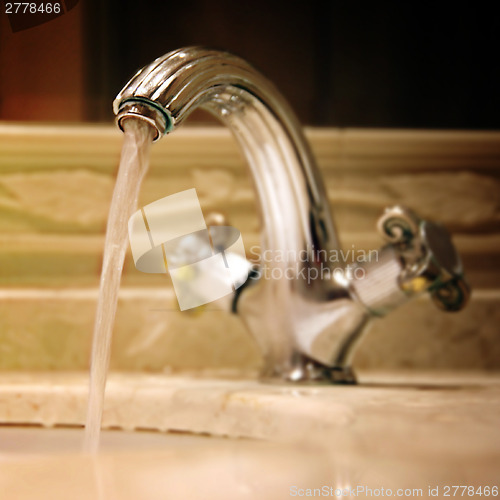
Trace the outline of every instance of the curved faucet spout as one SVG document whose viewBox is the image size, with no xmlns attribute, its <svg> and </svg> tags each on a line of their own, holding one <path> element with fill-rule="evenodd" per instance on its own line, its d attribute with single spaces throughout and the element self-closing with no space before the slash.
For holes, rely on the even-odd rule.
<svg viewBox="0 0 500 500">
<path fill-rule="evenodd" d="M 199 107 L 208 110 L 228 126 L 243 150 L 253 175 L 261 206 L 266 247 L 298 252 L 304 248 L 337 248 L 338 244 L 325 193 L 315 161 L 301 128 L 291 109 L 272 84 L 243 60 L 228 53 L 194 47 L 172 52 L 158 59 L 137 73 L 113 101 L 118 124 L 135 113 L 149 120 L 157 129 L 156 140 L 180 125 L 193 110 Z M 146 103 L 154 107 L 147 115 L 143 112 Z"/>
<path fill-rule="evenodd" d="M 245 61 L 228 53 L 196 47 L 177 50 L 161 57 L 139 71 L 122 90 L 114 102 L 114 110 L 120 128 L 124 120 L 136 118 L 148 121 L 156 130 L 155 141 L 179 126 L 194 109 L 203 108 L 218 117 L 231 131 L 245 155 L 259 199 L 262 224 L 262 251 L 269 255 L 286 255 L 285 259 L 265 259 L 256 280 L 252 280 L 238 295 L 236 308 L 257 340 L 264 356 L 266 374 L 296 380 L 325 377 L 345 382 L 353 381 L 347 366 L 355 342 L 373 311 L 358 298 L 360 294 L 353 285 L 333 272 L 331 260 L 319 258 L 340 247 L 331 217 L 328 200 L 313 156 L 298 121 L 288 105 L 273 85 Z"/>
</svg>

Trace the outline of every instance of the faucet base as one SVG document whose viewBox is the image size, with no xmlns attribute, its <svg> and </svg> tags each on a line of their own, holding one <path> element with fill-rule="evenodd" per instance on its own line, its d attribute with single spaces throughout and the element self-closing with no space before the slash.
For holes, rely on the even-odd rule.
<svg viewBox="0 0 500 500">
<path fill-rule="evenodd" d="M 271 381 L 276 380 L 300 384 L 351 385 L 357 384 L 357 380 L 354 372 L 351 367 L 347 366 L 339 367 L 328 367 L 308 357 L 295 352 L 294 359 L 294 364 L 292 368 L 286 372 L 269 374 L 264 372 L 263 379 Z"/>
</svg>

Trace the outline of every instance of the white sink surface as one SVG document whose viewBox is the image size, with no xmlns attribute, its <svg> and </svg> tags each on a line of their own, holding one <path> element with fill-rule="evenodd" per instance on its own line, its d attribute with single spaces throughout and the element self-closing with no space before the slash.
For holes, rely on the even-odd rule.
<svg viewBox="0 0 500 500">
<path fill-rule="evenodd" d="M 263 442 L 171 433 L 103 431 L 100 453 L 94 456 L 85 455 L 80 452 L 83 435 L 83 429 L 0 426 L 0 484 L 1 498 L 17 500 L 69 500 L 81 500 L 215 499 L 272 499 L 287 498 L 292 486 L 305 485 L 330 484 L 331 470 L 327 457 L 320 458 L 316 452 L 308 448 Z"/>
</svg>

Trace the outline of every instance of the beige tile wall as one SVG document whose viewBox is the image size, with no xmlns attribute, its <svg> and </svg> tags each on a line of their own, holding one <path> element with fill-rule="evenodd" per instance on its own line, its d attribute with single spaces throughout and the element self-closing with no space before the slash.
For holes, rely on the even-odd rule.
<svg viewBox="0 0 500 500">
<path fill-rule="evenodd" d="M 344 248 L 376 249 L 381 243 L 375 232 L 376 219 L 386 205 L 403 202 L 421 215 L 443 222 L 453 233 L 475 292 L 469 308 L 459 314 L 443 315 L 425 298 L 408 305 L 386 319 L 376 321 L 356 355 L 355 364 L 361 368 L 419 367 L 500 369 L 500 263 L 500 133 L 381 131 L 311 129 L 306 130 L 325 180 Z M 105 224 L 122 140 L 122 134 L 112 126 L 65 127 L 0 125 L 0 369 L 75 369 L 87 367 Z M 238 318 L 207 308 L 201 312 L 183 313 L 175 310 L 176 304 L 168 277 L 138 273 L 129 257 L 126 266 L 113 346 L 112 367 L 116 369 L 162 370 L 167 369 L 232 368 L 257 369 L 260 357 Z M 231 224 L 241 229 L 247 250 L 258 243 L 259 225 L 254 193 L 242 159 L 227 130 L 220 128 L 185 128 L 154 145 L 150 172 L 142 190 L 141 205 L 182 190 L 196 186 L 205 215 L 215 210 L 226 214 Z"/>
</svg>

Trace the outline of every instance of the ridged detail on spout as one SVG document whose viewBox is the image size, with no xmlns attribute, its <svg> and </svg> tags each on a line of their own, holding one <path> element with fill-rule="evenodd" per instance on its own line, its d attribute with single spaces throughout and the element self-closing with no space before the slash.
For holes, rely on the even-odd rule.
<svg viewBox="0 0 500 500">
<path fill-rule="evenodd" d="M 279 95 L 274 87 L 270 82 L 260 75 L 245 61 L 231 54 L 199 47 L 190 47 L 169 53 L 137 72 L 115 99 L 113 106 L 116 115 L 124 102 L 135 98 L 144 99 L 157 103 L 163 108 L 168 110 L 174 126 L 188 115 L 195 104 L 200 106 L 204 94 L 218 86 L 224 87 L 231 86 L 244 88 L 257 96 L 263 92 L 270 90 L 275 94 Z M 281 98 L 280 106 L 288 106 Z"/>
</svg>

